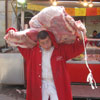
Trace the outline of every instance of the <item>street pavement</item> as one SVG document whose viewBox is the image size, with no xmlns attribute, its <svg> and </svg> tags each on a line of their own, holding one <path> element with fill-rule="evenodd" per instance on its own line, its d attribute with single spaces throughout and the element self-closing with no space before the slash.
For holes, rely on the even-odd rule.
<svg viewBox="0 0 100 100">
<path fill-rule="evenodd" d="M 9 95 L 0 94 L 0 100 L 25 100 L 24 98 L 16 97 L 18 98 L 7 96 Z"/>
<path fill-rule="evenodd" d="M 2 86 L 4 85 L 1 86 L 0 84 L 0 100 L 26 100 L 25 97 L 26 95 L 22 92 L 23 88 L 23 86 L 18 86 L 8 85 Z M 24 90 L 25 90 L 25 89 L 24 88 Z"/>
</svg>

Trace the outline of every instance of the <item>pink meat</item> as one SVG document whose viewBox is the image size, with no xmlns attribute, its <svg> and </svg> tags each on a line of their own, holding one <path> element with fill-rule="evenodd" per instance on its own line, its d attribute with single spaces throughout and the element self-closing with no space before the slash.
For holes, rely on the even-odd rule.
<svg viewBox="0 0 100 100">
<path fill-rule="evenodd" d="M 7 42 L 9 45 L 14 46 L 19 46 L 25 48 L 31 48 L 35 46 L 36 44 L 37 37 L 38 31 L 35 29 L 27 29 L 27 30 L 15 32 L 14 31 L 12 32 L 8 32 L 8 33 L 4 38 Z"/>
<path fill-rule="evenodd" d="M 38 31 L 34 29 L 31 29 L 31 30 L 26 33 L 26 34 L 31 40 L 36 41 L 37 41 L 37 37 Z"/>
<path fill-rule="evenodd" d="M 61 42 L 63 37 L 66 35 L 67 35 L 67 39 L 66 39 L 65 43 L 73 43 L 75 41 L 76 37 L 76 36 L 80 35 L 80 32 L 83 32 L 85 35 L 86 31 L 85 26 L 83 25 L 81 21 L 75 21 L 71 16 L 66 13 L 64 7 L 56 6 L 53 6 L 45 8 L 31 19 L 29 23 L 30 27 L 31 28 L 23 31 L 15 32 L 8 32 L 8 34 L 4 37 L 7 42 L 8 43 L 13 46 L 18 46 L 22 47 L 29 48 L 33 47 L 36 43 L 37 39 L 37 35 L 39 31 L 43 30 L 47 30 L 52 32 L 53 33 L 55 37 L 57 42 L 59 43 Z"/>
<path fill-rule="evenodd" d="M 81 21 L 75 21 L 71 16 L 66 13 L 64 7 L 60 7 L 58 6 L 56 7 L 52 6 L 44 9 L 30 20 L 30 27 L 38 28 L 39 29 L 43 28 L 48 30 L 52 32 L 53 32 L 53 33 L 55 36 L 58 43 L 59 43 L 63 35 L 68 35 L 68 37 L 72 36 L 74 38 L 70 39 L 72 38 L 68 38 L 70 43 L 72 43 L 73 40 L 75 40 L 76 36 L 80 34 L 81 30 L 85 35 L 86 31 L 86 30 L 84 26 Z"/>
</svg>

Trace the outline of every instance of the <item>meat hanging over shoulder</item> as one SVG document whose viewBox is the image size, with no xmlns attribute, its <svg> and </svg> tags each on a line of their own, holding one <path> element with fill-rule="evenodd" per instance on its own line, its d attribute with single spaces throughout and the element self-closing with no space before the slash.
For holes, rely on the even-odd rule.
<svg viewBox="0 0 100 100">
<path fill-rule="evenodd" d="M 31 18 L 30 23 L 29 21 L 30 28 L 26 30 L 15 32 L 13 32 L 9 31 L 7 35 L 4 38 L 7 42 L 9 44 L 12 46 L 18 46 L 26 48 L 31 48 L 33 47 L 37 40 L 37 36 L 38 32 L 43 30 L 47 30 L 53 33 L 56 39 L 57 43 L 60 43 L 62 39 L 66 34 L 67 38 L 65 43 L 69 44 L 74 42 L 76 38 L 80 33 L 81 32 L 83 32 L 84 35 L 86 33 L 86 29 L 85 27 L 80 20 L 78 21 L 76 21 L 66 12 L 64 7 L 62 6 L 50 6 L 45 8 L 36 15 L 35 16 Z"/>
<path fill-rule="evenodd" d="M 80 20 L 76 21 L 66 12 L 64 7 L 62 6 L 63 7 L 59 6 L 52 6 L 45 8 L 39 13 L 32 18 L 29 23 L 30 25 L 30 27 L 35 28 L 41 29 L 42 28 L 47 29 L 47 30 L 52 32 L 55 36 L 58 43 L 60 43 L 60 41 L 63 35 L 67 35 L 68 37 L 68 43 L 72 43 L 73 41 L 74 39 L 75 41 L 76 36 L 78 36 L 79 35 L 81 31 L 85 34 L 86 34 L 86 29 L 84 25 Z"/>
</svg>

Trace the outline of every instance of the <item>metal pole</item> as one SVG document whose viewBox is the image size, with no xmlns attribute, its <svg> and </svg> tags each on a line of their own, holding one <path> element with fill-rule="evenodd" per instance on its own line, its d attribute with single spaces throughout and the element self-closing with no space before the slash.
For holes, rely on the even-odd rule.
<svg viewBox="0 0 100 100">
<path fill-rule="evenodd" d="M 18 29 L 18 19 L 17 14 L 18 10 L 17 5 L 17 0 L 16 1 L 16 9 L 15 13 L 17 22 L 17 31 Z"/>
<path fill-rule="evenodd" d="M 24 29 L 24 5 L 22 5 L 21 12 L 21 27 L 23 31 Z"/>
<path fill-rule="evenodd" d="M 6 32 L 6 31 L 8 27 L 8 0 L 5 0 L 5 34 Z M 6 47 L 8 47 L 7 43 L 6 42 Z"/>
<path fill-rule="evenodd" d="M 5 0 L 5 30 L 7 30 L 8 26 L 8 0 Z"/>
</svg>

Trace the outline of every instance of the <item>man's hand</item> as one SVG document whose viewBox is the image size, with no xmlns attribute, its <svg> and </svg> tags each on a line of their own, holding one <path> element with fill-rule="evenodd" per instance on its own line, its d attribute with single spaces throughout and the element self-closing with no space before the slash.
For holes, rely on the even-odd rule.
<svg viewBox="0 0 100 100">
<path fill-rule="evenodd" d="M 85 34 L 81 31 L 82 32 L 78 33 L 78 36 L 80 40 L 82 40 L 86 38 L 86 34 Z M 83 38 L 83 36 L 84 36 L 84 37 Z"/>
</svg>

